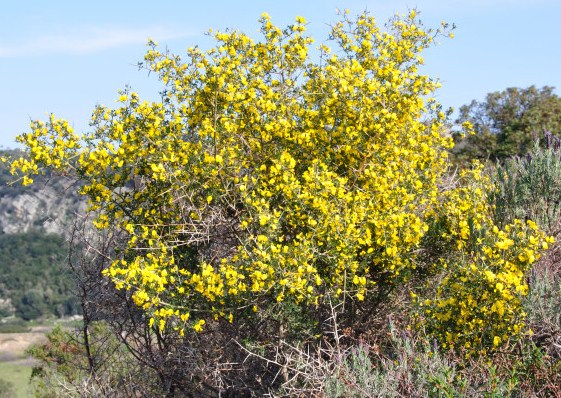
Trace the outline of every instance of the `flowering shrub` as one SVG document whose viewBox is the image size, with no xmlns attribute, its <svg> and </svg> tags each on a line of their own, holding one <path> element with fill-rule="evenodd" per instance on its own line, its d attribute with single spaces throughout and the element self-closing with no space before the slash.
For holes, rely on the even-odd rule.
<svg viewBox="0 0 561 398">
<path fill-rule="evenodd" d="M 442 205 L 435 215 L 439 220 L 443 240 L 452 242 L 458 249 L 440 260 L 438 264 L 447 271 L 437 289 L 435 299 L 419 300 L 420 308 L 426 317 L 428 330 L 440 341 L 443 347 L 461 349 L 468 356 L 475 354 L 485 354 L 509 341 L 513 337 L 518 338 L 525 332 L 524 325 L 525 314 L 520 300 L 529 292 L 525 276 L 552 238 L 546 237 L 532 220 L 525 222 L 516 219 L 499 230 L 492 220 L 493 209 L 485 196 L 494 189 L 487 176 L 482 175 L 483 167 L 477 163 L 473 169 L 462 172 L 459 187 L 443 192 Z"/>
<path fill-rule="evenodd" d="M 422 51 L 433 43 L 438 32 L 423 29 L 414 12 L 391 21 L 388 31 L 382 31 L 367 13 L 351 20 L 345 16 L 331 30 L 335 51 L 323 43 L 314 57 L 309 53 L 313 40 L 306 35 L 303 17 L 283 30 L 273 25 L 265 13 L 260 20 L 263 41 L 258 42 L 238 31 L 214 33 L 218 45 L 206 52 L 190 47 L 186 59 L 160 52 L 153 41 L 145 57 L 145 68 L 157 74 L 165 86 L 161 102 L 144 102 L 134 92 L 122 91 L 117 110 L 99 106 L 92 115 L 92 133 L 76 134 L 66 122 L 53 117 L 46 123 L 33 121 L 30 132 L 18 137 L 30 156 L 13 161 L 12 172 L 22 174 L 24 184 L 32 183 L 32 175 L 46 169 L 74 176 L 81 181 L 81 193 L 89 198 L 89 211 L 97 213 L 94 227 L 126 230 L 129 239 L 105 272 L 119 289 L 129 289 L 136 304 L 147 312 L 150 325 L 162 330 L 201 331 L 216 318 L 233 322 L 236 316 L 248 316 L 273 303 L 318 307 L 326 299 L 368 302 L 376 289 L 396 286 L 408 278 L 420 264 L 417 250 L 436 217 L 445 226 L 443 238 L 459 257 L 471 259 L 444 280 L 437 299 L 426 304 L 435 333 L 449 343 L 463 338 L 472 345 L 487 344 L 485 338 L 467 338 L 467 330 L 491 322 L 498 342 L 520 328 L 517 297 L 524 292 L 523 273 L 536 256 L 541 237 L 517 223 L 503 231 L 495 230 L 487 217 L 482 190 L 476 184 L 443 193 L 439 186 L 452 140 L 440 133 L 447 116 L 431 96 L 439 83 L 419 73 Z M 449 260 L 443 259 L 435 265 L 444 268 Z"/>
</svg>

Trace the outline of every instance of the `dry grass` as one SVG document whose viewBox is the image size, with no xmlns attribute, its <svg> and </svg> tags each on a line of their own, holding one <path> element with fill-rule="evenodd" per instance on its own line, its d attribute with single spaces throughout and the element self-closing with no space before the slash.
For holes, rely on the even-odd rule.
<svg viewBox="0 0 561 398">
<path fill-rule="evenodd" d="M 25 350 L 36 344 L 43 343 L 47 341 L 45 333 L 39 332 L 32 332 L 28 333 L 10 333 L 0 334 L 0 361 L 10 361 L 25 358 Z"/>
</svg>

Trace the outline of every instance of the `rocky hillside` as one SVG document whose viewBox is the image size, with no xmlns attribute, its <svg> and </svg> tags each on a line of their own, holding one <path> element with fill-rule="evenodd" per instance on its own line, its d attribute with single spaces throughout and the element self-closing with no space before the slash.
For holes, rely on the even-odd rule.
<svg viewBox="0 0 561 398">
<path fill-rule="evenodd" d="M 33 231 L 65 235 L 68 231 L 75 214 L 83 213 L 85 206 L 84 199 L 76 195 L 70 187 L 71 182 L 61 177 L 39 177 L 35 179 L 38 183 L 28 187 L 24 187 L 12 177 L 6 164 L 0 163 L 0 234 L 6 234 L 25 233 Z M 1 155 L 18 155 L 18 151 L 2 151 Z"/>
<path fill-rule="evenodd" d="M 44 177 L 35 178 L 36 184 L 24 187 L 11 176 L 7 165 L 0 162 L 0 323 L 13 317 L 29 320 L 45 317 L 58 317 L 74 315 L 80 311 L 77 300 L 74 296 L 74 283 L 71 275 L 66 267 L 68 251 L 67 238 L 71 232 L 75 215 L 85 212 L 85 202 L 83 198 L 74 193 L 69 180 L 64 178 Z M 19 156 L 18 151 L 0 151 L 0 156 Z"/>
</svg>

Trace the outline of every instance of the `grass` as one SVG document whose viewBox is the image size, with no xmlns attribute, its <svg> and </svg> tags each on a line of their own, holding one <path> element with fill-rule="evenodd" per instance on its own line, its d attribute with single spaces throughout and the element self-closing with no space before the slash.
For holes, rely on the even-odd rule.
<svg viewBox="0 0 561 398">
<path fill-rule="evenodd" d="M 33 322 L 24 322 L 16 319 L 5 323 L 0 324 L 0 398 L 26 398 L 34 396 L 30 388 L 29 382 L 32 371 L 33 362 L 29 360 L 25 350 L 33 345 L 46 341 L 44 334 L 49 330 L 55 322 L 47 321 L 43 323 Z M 33 327 L 35 332 L 30 332 Z"/>
<path fill-rule="evenodd" d="M 29 326 L 25 322 L 21 321 L 10 321 L 12 322 L 0 323 L 0 333 L 25 333 L 30 331 L 31 330 Z"/>
<path fill-rule="evenodd" d="M 33 395 L 29 388 L 29 382 L 32 370 L 32 366 L 28 365 L 11 362 L 0 362 L 0 379 L 11 383 L 14 387 L 18 398 L 24 398 L 33 397 Z"/>
</svg>

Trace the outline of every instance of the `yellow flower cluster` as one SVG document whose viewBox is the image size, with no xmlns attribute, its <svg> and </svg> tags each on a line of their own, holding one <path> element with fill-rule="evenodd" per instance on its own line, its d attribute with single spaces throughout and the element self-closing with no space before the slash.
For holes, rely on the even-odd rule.
<svg viewBox="0 0 561 398">
<path fill-rule="evenodd" d="M 66 120 L 57 119 L 51 114 L 48 122 L 34 121 L 31 122 L 31 132 L 23 134 L 17 137 L 17 141 L 24 145 L 29 155 L 29 158 L 21 157 L 11 163 L 11 174 L 22 173 L 22 181 L 23 186 L 33 184 L 33 180 L 30 176 L 44 171 L 43 166 L 57 172 L 65 172 L 73 168 L 73 161 L 80 148 L 79 137 L 74 133 L 73 129 Z"/>
<path fill-rule="evenodd" d="M 28 149 L 29 159 L 14 161 L 12 170 L 27 175 L 46 168 L 74 174 L 82 183 L 81 193 L 89 197 L 89 209 L 97 214 L 94 225 L 99 228 L 121 228 L 130 238 L 106 271 L 118 288 L 131 289 L 133 300 L 149 314 L 151 324 L 163 329 L 171 326 L 183 334 L 186 325 L 199 332 L 209 320 L 223 318 L 231 322 L 235 312 L 268 301 L 314 304 L 328 296 L 366 301 L 376 284 L 396 284 L 416 266 L 414 254 L 427 230 L 439 199 L 438 183 L 446 168 L 446 149 L 453 143 L 440 133 L 446 116 L 431 96 L 439 83 L 419 73 L 422 51 L 433 43 L 435 32 L 424 30 L 414 13 L 390 22 L 388 32 L 380 29 L 371 15 L 363 14 L 352 21 L 345 18 L 331 29 L 335 51 L 321 44 L 316 55 L 310 56 L 313 40 L 305 34 L 305 20 L 301 17 L 284 30 L 273 25 L 265 13 L 260 20 L 263 41 L 257 42 L 241 32 L 214 33 L 218 45 L 206 52 L 190 47 L 185 58 L 161 53 L 153 42 L 145 57 L 145 67 L 158 75 L 165 86 L 161 103 L 142 102 L 134 92 L 121 91 L 117 110 L 99 106 L 92 116 L 93 133 L 75 136 L 64 122 L 33 123 L 32 132 L 19 138 Z M 461 240 L 469 238 L 464 225 L 448 233 Z"/>
<path fill-rule="evenodd" d="M 530 219 L 525 223 L 517 220 L 500 230 L 491 220 L 491 209 L 485 199 L 485 193 L 490 191 L 489 181 L 482 173 L 481 165 L 476 164 L 473 170 L 462 172 L 463 184 L 457 188 L 444 192 L 441 206 L 437 214 L 442 240 L 451 243 L 451 254 L 437 264 L 439 268 L 448 270 L 438 287 L 434 299 L 419 300 L 419 305 L 429 331 L 438 339 L 444 348 L 453 348 L 464 352 L 467 356 L 484 354 L 524 334 L 524 314 L 520 299 L 529 292 L 525 276 L 542 251 L 552 239 L 544 235 Z"/>
</svg>

